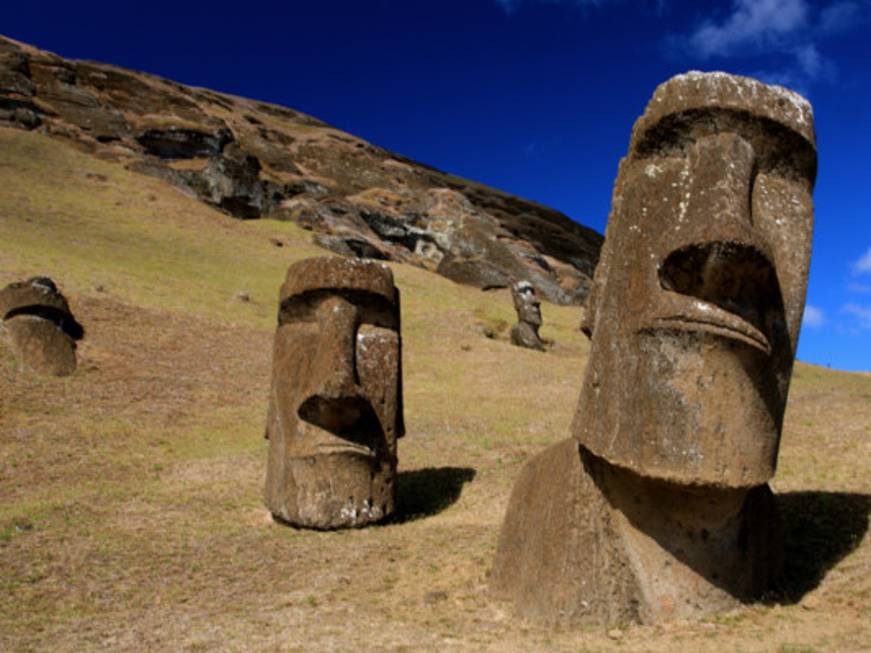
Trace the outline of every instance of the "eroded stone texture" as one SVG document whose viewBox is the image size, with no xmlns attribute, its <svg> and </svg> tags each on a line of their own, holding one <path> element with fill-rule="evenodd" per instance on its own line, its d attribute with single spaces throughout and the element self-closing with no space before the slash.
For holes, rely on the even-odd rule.
<svg viewBox="0 0 871 653">
<path fill-rule="evenodd" d="M 266 505 L 277 519 L 296 526 L 325 529 L 361 526 L 384 519 L 394 510 L 394 485 L 397 461 L 397 439 L 403 435 L 401 356 L 399 293 L 389 268 L 373 261 L 325 257 L 302 260 L 290 267 L 280 293 L 280 306 L 274 344 L 272 381 L 266 435 L 270 442 L 266 483 Z"/>
<path fill-rule="evenodd" d="M 538 331 L 542 323 L 540 304 L 536 297 L 534 287 L 528 281 L 520 281 L 513 284 L 511 289 L 514 307 L 518 317 L 518 323 L 513 326 L 510 333 L 511 342 L 515 345 L 538 350 L 544 350 L 544 345 L 539 335 Z"/>
<path fill-rule="evenodd" d="M 67 301 L 49 277 L 34 277 L 25 281 L 11 283 L 0 291 L 0 316 L 2 320 L 2 327 L 14 353 L 26 366 L 40 373 L 61 376 L 72 374 L 76 368 L 76 341 L 83 337 L 85 331 L 73 316 Z"/>
<path fill-rule="evenodd" d="M 755 598 L 776 585 L 781 571 L 781 523 L 767 482 L 774 473 L 786 399 L 805 297 L 813 219 L 811 195 L 817 168 L 811 106 L 797 94 L 745 78 L 718 73 L 687 73 L 660 85 L 633 131 L 628 154 L 620 164 L 604 246 L 589 301 L 584 330 L 592 334 L 591 352 L 571 438 L 551 448 L 528 463 L 513 491 L 492 575 L 493 591 L 514 601 L 521 614 L 555 624 L 633 620 L 646 621 L 697 617 Z"/>
</svg>

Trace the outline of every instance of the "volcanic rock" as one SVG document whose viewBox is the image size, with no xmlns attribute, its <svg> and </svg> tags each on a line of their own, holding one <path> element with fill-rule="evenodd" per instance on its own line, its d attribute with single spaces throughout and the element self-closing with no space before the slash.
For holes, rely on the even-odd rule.
<svg viewBox="0 0 871 653">
<path fill-rule="evenodd" d="M 168 80 L 99 63 L 72 61 L 0 36 L 0 126 L 34 129 L 71 141 L 98 156 L 121 160 L 131 170 L 157 177 L 235 217 L 289 219 L 324 236 L 318 241 L 333 251 L 356 257 L 373 256 L 413 264 L 439 273 L 458 282 L 482 288 L 507 287 L 512 279 L 529 279 L 539 296 L 561 304 L 582 303 L 587 295 L 602 239 L 600 235 L 552 209 L 458 178 L 380 148 L 291 109 L 178 84 Z"/>
</svg>

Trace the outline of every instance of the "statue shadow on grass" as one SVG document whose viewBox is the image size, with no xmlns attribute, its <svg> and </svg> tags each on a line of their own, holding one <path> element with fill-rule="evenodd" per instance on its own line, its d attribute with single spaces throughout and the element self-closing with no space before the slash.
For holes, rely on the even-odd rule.
<svg viewBox="0 0 871 653">
<path fill-rule="evenodd" d="M 784 534 L 784 574 L 783 593 L 779 602 L 790 604 L 800 601 L 803 596 L 818 586 L 828 571 L 858 547 L 868 529 L 871 506 L 871 494 L 813 491 L 777 493 L 776 498 L 783 520 Z"/>
<path fill-rule="evenodd" d="M 396 496 L 396 509 L 389 523 L 394 524 L 412 521 L 440 513 L 458 500 L 464 484 L 472 480 L 476 473 L 474 469 L 463 467 L 446 467 L 436 468 L 432 467 L 418 470 L 399 472 L 397 477 Z"/>
</svg>

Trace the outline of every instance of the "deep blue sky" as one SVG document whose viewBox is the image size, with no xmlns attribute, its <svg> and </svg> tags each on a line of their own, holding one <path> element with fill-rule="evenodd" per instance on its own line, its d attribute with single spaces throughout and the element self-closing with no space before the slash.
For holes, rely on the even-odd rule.
<svg viewBox="0 0 871 653">
<path fill-rule="evenodd" d="M 625 153 L 631 128 L 658 83 L 686 69 L 723 70 L 784 84 L 806 95 L 814 105 L 820 164 L 816 193 L 816 228 L 807 313 L 799 348 L 801 360 L 844 369 L 871 370 L 871 72 L 871 0 L 420 0 L 319 0 L 264 3 L 75 2 L 19 3 L 0 17 L 0 33 L 71 58 L 87 58 L 154 73 L 186 83 L 292 106 L 384 147 L 449 171 L 558 208 L 582 223 L 604 231 L 618 159 Z"/>
</svg>

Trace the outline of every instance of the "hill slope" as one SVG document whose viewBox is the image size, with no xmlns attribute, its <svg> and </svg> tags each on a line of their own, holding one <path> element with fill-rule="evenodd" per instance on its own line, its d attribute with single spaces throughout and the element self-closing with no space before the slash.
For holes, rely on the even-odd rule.
<svg viewBox="0 0 871 653">
<path fill-rule="evenodd" d="M 382 527 L 331 533 L 298 531 L 272 524 L 261 502 L 267 452 L 263 436 L 278 288 L 290 261 L 322 252 L 296 224 L 266 220 L 240 222 L 163 183 L 72 148 L 49 135 L 0 127 L 0 284 L 39 273 L 55 277 L 87 331 L 79 351 L 79 370 L 68 379 L 43 378 L 20 368 L 0 343 L 0 650 L 19 651 L 402 651 L 648 651 L 668 653 L 751 651 L 786 653 L 866 650 L 871 637 L 871 542 L 867 533 L 871 483 L 871 377 L 797 364 L 774 487 L 787 524 L 787 593 L 702 623 L 555 633 L 524 623 L 486 593 L 487 578 L 508 496 L 523 461 L 567 434 L 588 353 L 577 308 L 544 304 L 543 335 L 556 341 L 555 350 L 542 354 L 481 336 L 481 323 L 497 327 L 514 319 L 508 291 L 481 293 L 406 264 L 390 262 L 403 298 L 406 437 L 399 443 L 398 520 Z"/>
<path fill-rule="evenodd" d="M 283 107 L 186 86 L 149 75 L 97 63 L 71 61 L 0 36 L 0 123 L 65 139 L 102 158 L 118 161 L 132 170 L 160 178 L 235 217 L 246 219 L 266 216 L 294 222 L 315 232 L 318 243 L 338 253 L 406 262 L 480 288 L 502 288 L 515 279 L 529 279 L 543 297 L 560 304 L 578 304 L 584 300 L 603 237 L 554 210 L 439 171 L 377 147 L 311 117 Z"/>
</svg>

